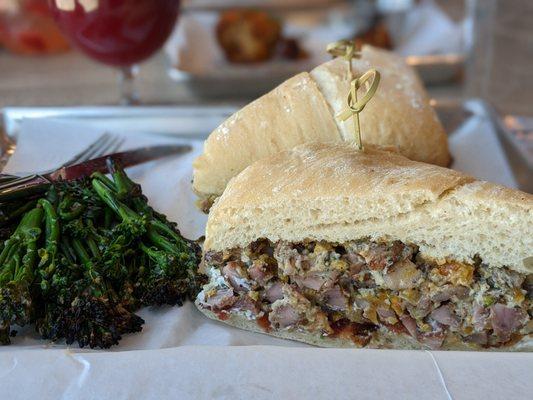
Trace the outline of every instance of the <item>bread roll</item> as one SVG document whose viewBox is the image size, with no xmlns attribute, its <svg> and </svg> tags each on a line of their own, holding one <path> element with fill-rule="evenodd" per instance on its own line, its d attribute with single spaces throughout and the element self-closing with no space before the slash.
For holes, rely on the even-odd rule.
<svg viewBox="0 0 533 400">
<path fill-rule="evenodd" d="M 269 93 L 251 103 L 230 117 L 211 133 L 204 146 L 204 152 L 194 161 L 193 188 L 201 199 L 216 198 L 221 194 L 229 180 L 253 162 L 263 157 L 290 149 L 296 145 L 314 141 L 335 142 L 352 141 L 352 119 L 340 123 L 334 116 L 345 107 L 350 82 L 345 59 L 337 58 L 318 67 L 309 73 L 304 72 L 286 81 Z M 412 159 L 443 166 L 448 165 L 450 159 L 445 132 L 429 102 L 428 97 L 415 72 L 404 63 L 403 59 L 387 51 L 364 45 L 361 58 L 352 61 L 354 73 L 360 75 L 372 67 L 377 68 L 382 76 L 379 90 L 361 114 L 362 135 L 364 144 L 374 144 L 396 146 L 402 154 Z"/>
<path fill-rule="evenodd" d="M 530 332 L 533 328 L 531 298 L 533 282 L 533 195 L 478 180 L 456 171 L 410 160 L 399 154 L 370 146 L 363 153 L 347 145 L 310 143 L 256 162 L 231 181 L 210 212 L 204 245 L 205 265 L 212 280 L 198 296 L 197 307 L 208 316 L 239 327 L 324 346 L 351 346 L 362 347 L 533 350 Z"/>
</svg>

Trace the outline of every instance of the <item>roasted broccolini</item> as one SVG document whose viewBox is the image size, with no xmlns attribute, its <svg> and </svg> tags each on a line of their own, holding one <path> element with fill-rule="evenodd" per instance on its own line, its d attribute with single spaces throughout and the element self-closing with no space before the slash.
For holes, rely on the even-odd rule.
<svg viewBox="0 0 533 400">
<path fill-rule="evenodd" d="M 197 244 L 182 237 L 176 226 L 150 207 L 139 186 L 130 180 L 123 170 L 109 160 L 110 178 L 97 172 L 91 178 L 53 184 L 44 196 L 0 205 L 0 237 L 3 241 L 0 254 L 0 341 L 6 345 L 14 333 L 13 325 L 22 326 L 33 322 L 43 338 L 54 340 L 65 339 L 68 344 L 76 342 L 81 346 L 106 348 L 117 343 L 123 334 L 140 331 L 144 321 L 133 312 L 141 306 L 168 304 L 175 305 L 195 296 L 201 284 L 201 277 L 195 273 L 199 262 L 199 248 Z"/>
</svg>

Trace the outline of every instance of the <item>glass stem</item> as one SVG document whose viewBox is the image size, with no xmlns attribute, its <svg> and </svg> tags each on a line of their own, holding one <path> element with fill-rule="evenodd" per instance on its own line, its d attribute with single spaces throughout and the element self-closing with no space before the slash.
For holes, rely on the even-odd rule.
<svg viewBox="0 0 533 400">
<path fill-rule="evenodd" d="M 123 105 L 131 105 L 140 104 L 138 93 L 136 88 L 136 84 L 135 80 L 138 73 L 138 66 L 134 65 L 129 66 L 120 68 L 120 76 L 119 80 L 120 90 L 120 103 Z"/>
</svg>

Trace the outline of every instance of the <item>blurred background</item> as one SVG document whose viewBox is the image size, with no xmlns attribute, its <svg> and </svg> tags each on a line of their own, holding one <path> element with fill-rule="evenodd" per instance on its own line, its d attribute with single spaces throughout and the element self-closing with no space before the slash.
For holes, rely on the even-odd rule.
<svg viewBox="0 0 533 400">
<path fill-rule="evenodd" d="M 533 115 L 533 0 L 182 0 L 0 0 L 0 106 L 69 105 L 118 104 L 121 89 L 123 100 L 152 104 L 245 103 L 267 91 L 288 77 L 327 60 L 326 44 L 335 40 L 348 38 L 396 51 L 418 70 L 432 97 L 440 101 L 454 101 L 474 97 L 490 100 L 502 113 Z M 133 79 L 137 80 L 135 93 Z"/>
</svg>

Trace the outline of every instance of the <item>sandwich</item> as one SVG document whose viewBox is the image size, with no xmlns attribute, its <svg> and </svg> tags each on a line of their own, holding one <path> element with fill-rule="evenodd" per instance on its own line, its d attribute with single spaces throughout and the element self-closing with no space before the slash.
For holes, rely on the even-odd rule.
<svg viewBox="0 0 533 400">
<path fill-rule="evenodd" d="M 460 172 L 411 160 L 389 149 L 367 146 L 363 152 L 342 144 L 313 143 L 302 145 L 254 163 L 233 179 L 212 207 L 207 224 L 202 267 L 210 279 L 196 299 L 197 308 L 207 316 L 236 327 L 320 346 L 412 349 L 499 350 L 531 351 L 533 324 L 533 196 L 468 176 Z"/>
<path fill-rule="evenodd" d="M 342 122 L 335 117 L 345 109 L 351 81 L 346 62 L 343 58 L 336 58 L 313 69 L 310 73 L 304 72 L 289 79 L 269 93 L 259 98 L 231 116 L 212 132 L 204 145 L 203 153 L 193 163 L 193 189 L 199 197 L 201 209 L 207 211 L 215 198 L 221 195 L 229 180 L 257 160 L 307 142 L 344 142 L 353 140 L 353 121 Z M 404 63 L 402 58 L 390 52 L 369 46 L 363 46 L 360 59 L 352 60 L 352 70 L 357 77 L 373 66 L 381 73 L 380 87 L 361 115 L 361 124 L 364 128 L 363 137 L 364 143 L 395 147 L 404 155 L 414 160 L 445 166 L 450 162 L 446 135 L 444 130 L 415 71 Z"/>
</svg>

